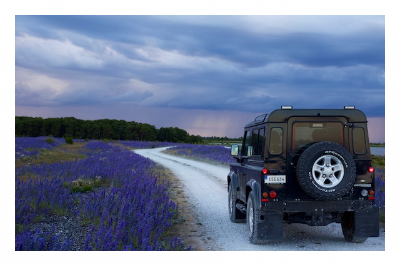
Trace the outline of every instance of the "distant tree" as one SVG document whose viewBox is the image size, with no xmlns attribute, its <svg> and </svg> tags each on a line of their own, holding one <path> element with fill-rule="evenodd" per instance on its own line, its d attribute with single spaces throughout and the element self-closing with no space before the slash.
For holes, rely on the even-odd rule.
<svg viewBox="0 0 400 266">
<path fill-rule="evenodd" d="M 52 136 L 58 138 L 63 138 L 68 137 L 82 139 L 105 139 L 124 140 L 161 141 L 177 142 L 200 143 L 203 141 L 200 136 L 191 136 L 184 130 L 177 127 L 160 128 L 159 130 L 153 125 L 145 123 L 129 122 L 122 120 L 110 119 L 88 120 L 81 120 L 73 117 L 51 118 L 46 119 L 20 116 L 15 116 L 15 136 L 30 136 L 34 137 L 41 136 Z"/>
<path fill-rule="evenodd" d="M 194 136 L 196 135 L 191 135 L 187 137 L 187 141 L 184 142 L 195 144 L 199 144 L 203 143 L 203 138 L 200 136 L 198 135 Z"/>
<path fill-rule="evenodd" d="M 153 141 L 157 139 L 157 131 L 155 127 L 155 126 L 152 125 L 139 123 L 137 126 L 137 131 L 139 136 L 139 140 L 144 141 Z"/>
<path fill-rule="evenodd" d="M 125 129 L 126 139 L 131 140 L 139 140 L 139 136 L 137 130 L 137 123 L 135 122 L 128 122 L 126 127 Z"/>
<path fill-rule="evenodd" d="M 64 136 L 61 133 L 61 128 L 62 124 L 61 123 L 61 119 L 59 118 L 48 118 L 49 124 L 49 130 L 48 135 L 54 135 L 52 136 L 59 138 Z"/>
</svg>

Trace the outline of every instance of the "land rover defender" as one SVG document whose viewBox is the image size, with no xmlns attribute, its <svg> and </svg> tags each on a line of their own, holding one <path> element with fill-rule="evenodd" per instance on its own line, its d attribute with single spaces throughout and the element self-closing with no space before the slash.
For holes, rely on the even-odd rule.
<svg viewBox="0 0 400 266">
<path fill-rule="evenodd" d="M 379 237 L 379 210 L 375 203 L 375 174 L 372 166 L 366 117 L 364 113 L 353 106 L 346 106 L 342 109 L 294 109 L 290 106 L 284 106 L 270 113 L 258 116 L 244 127 L 243 145 L 231 145 L 231 154 L 238 162 L 230 164 L 230 172 L 227 177 L 229 218 L 233 222 L 247 222 L 250 241 L 255 244 L 265 243 L 270 240 L 278 240 L 283 238 L 283 223 L 300 223 L 312 226 L 323 226 L 333 223 L 340 223 L 344 237 L 349 242 L 363 242 L 369 237 Z"/>
</svg>

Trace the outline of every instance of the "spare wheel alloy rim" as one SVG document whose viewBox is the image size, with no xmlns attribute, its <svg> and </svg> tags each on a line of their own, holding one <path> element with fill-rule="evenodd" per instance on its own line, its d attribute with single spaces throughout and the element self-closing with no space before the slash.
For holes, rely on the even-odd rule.
<svg viewBox="0 0 400 266">
<path fill-rule="evenodd" d="M 331 188 L 337 186 L 342 180 L 344 176 L 344 168 L 343 164 L 337 157 L 330 155 L 324 155 L 316 160 L 312 168 L 312 175 L 316 183 L 320 186 L 324 188 Z"/>
</svg>

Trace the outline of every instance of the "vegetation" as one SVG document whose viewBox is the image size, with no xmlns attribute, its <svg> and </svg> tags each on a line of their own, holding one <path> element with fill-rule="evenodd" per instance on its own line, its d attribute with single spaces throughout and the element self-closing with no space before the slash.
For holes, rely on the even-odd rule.
<svg viewBox="0 0 400 266">
<path fill-rule="evenodd" d="M 242 143 L 243 139 L 243 137 L 237 138 L 229 138 L 225 136 L 226 137 L 219 137 L 214 136 L 210 137 L 203 137 L 203 142 L 204 144 L 215 145 L 225 145 L 229 146 L 232 144 Z"/>
<path fill-rule="evenodd" d="M 372 155 L 372 164 L 374 168 L 381 168 L 385 169 L 385 156 L 379 155 Z"/>
<path fill-rule="evenodd" d="M 383 224 L 385 221 L 385 156 L 379 155 L 372 155 L 372 166 L 374 167 L 375 171 L 375 181 L 376 189 L 375 187 L 376 193 L 376 203 L 379 208 L 380 206 L 380 220 Z"/>
<path fill-rule="evenodd" d="M 219 145 L 202 145 L 186 144 L 182 144 L 167 149 L 165 152 L 171 154 L 178 156 L 204 161 L 211 163 L 221 164 L 228 165 L 236 161 L 230 154 L 230 149 L 228 149 Z"/>
<path fill-rule="evenodd" d="M 202 137 L 188 134 L 185 130 L 175 127 L 162 128 L 158 129 L 154 126 L 146 123 L 129 122 L 122 120 L 109 119 L 91 120 L 81 120 L 73 117 L 53 118 L 44 119 L 39 117 L 35 117 L 15 116 L 15 133 L 16 137 L 29 137 L 50 136 L 58 138 L 85 139 L 98 139 L 121 140 L 155 141 L 170 142 L 193 143 L 202 143 Z"/>
<path fill-rule="evenodd" d="M 73 140 L 72 137 L 65 137 L 65 141 L 67 144 L 71 144 L 72 145 L 73 144 Z"/>
<path fill-rule="evenodd" d="M 385 143 L 370 143 L 370 147 L 385 147 Z"/>
<path fill-rule="evenodd" d="M 53 138 L 51 142 L 46 138 L 16 138 L 15 201 L 15 250 L 70 250 L 78 244 L 80 250 L 181 250 L 185 249 L 181 240 L 169 233 L 176 211 L 177 206 L 169 197 L 169 183 L 164 181 L 162 174 L 153 171 L 154 166 L 153 162 L 134 153 L 124 146 L 132 147 L 133 142 L 108 142 L 96 141 L 82 142 L 76 141 L 72 144 L 64 144 L 63 139 Z M 67 216 L 80 223 L 80 227 L 85 226 L 90 228 L 78 243 L 75 239 L 66 238 L 61 239 L 58 232 L 46 224 L 47 219 L 51 225 L 54 216 Z M 31 230 L 32 226 L 38 223 L 43 226 L 32 227 L 37 229 Z"/>
</svg>

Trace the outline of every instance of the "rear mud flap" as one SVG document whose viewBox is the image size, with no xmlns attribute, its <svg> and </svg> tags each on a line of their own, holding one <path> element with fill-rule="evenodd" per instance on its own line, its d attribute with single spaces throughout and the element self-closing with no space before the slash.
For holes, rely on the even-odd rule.
<svg viewBox="0 0 400 266">
<path fill-rule="evenodd" d="M 361 209 L 354 212 L 355 232 L 355 236 L 358 237 L 379 237 L 379 208 L 375 206 L 365 208 Z"/>
<path fill-rule="evenodd" d="M 260 215 L 259 223 L 256 224 L 257 228 L 258 227 L 256 232 L 258 233 L 257 238 L 260 240 L 278 240 L 283 239 L 283 215 L 281 212 L 271 211 L 263 211 Z"/>
</svg>

